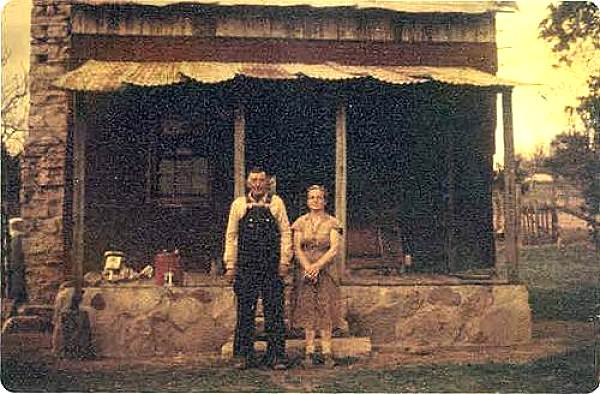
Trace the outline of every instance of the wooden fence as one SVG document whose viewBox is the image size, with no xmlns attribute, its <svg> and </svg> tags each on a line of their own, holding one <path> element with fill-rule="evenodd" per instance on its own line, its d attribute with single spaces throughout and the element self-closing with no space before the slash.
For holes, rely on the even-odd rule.
<svg viewBox="0 0 600 394">
<path fill-rule="evenodd" d="M 554 243 L 558 241 L 559 231 L 559 227 L 557 210 L 556 206 L 547 202 L 540 202 L 533 200 L 534 201 L 522 202 L 520 208 L 520 240 L 523 245 L 534 245 Z"/>
</svg>

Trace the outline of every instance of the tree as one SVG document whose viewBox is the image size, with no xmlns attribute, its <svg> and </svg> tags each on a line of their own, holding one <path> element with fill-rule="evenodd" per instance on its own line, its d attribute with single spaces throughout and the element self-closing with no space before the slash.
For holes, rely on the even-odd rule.
<svg viewBox="0 0 600 394">
<path fill-rule="evenodd" d="M 21 149 L 27 130 L 27 116 L 26 112 L 29 93 L 29 83 L 26 71 L 24 68 L 16 72 L 6 72 L 11 54 L 8 50 L 2 50 L 2 94 L 1 117 L 1 141 L 2 145 L 15 155 Z"/>
<path fill-rule="evenodd" d="M 553 50 L 558 56 L 559 65 L 568 66 L 574 61 L 584 61 L 590 72 L 588 79 L 588 95 L 579 98 L 579 106 L 566 109 L 572 113 L 576 112 L 583 122 L 583 130 L 574 130 L 558 135 L 552 143 L 553 152 L 547 162 L 549 168 L 556 174 L 562 176 L 581 189 L 585 202 L 580 212 L 573 212 L 588 223 L 592 240 L 599 251 L 600 249 L 600 79 L 600 62 L 597 53 L 600 48 L 600 9 L 591 2 L 562 2 L 548 7 L 549 14 L 540 24 L 540 37 L 553 44 Z"/>
<path fill-rule="evenodd" d="M 553 44 L 552 49 L 558 56 L 559 65 L 569 66 L 575 61 L 583 61 L 590 72 L 588 80 L 588 95 L 579 98 L 580 102 L 578 106 L 569 110 L 576 111 L 583 121 L 584 127 L 593 142 L 593 149 L 597 152 L 600 147 L 600 60 L 597 54 L 600 49 L 600 10 L 593 2 L 572 2 L 568 1 L 548 6 L 549 14 L 540 24 L 540 37 Z"/>
<path fill-rule="evenodd" d="M 26 71 L 23 67 L 17 71 L 6 71 L 11 55 L 10 51 L 2 49 L 2 97 L 0 130 L 1 134 L 1 150 L 2 178 L 2 215 L 13 215 L 18 214 L 18 196 L 20 184 L 19 169 L 19 157 L 27 131 L 27 107 L 29 96 L 29 84 Z"/>
<path fill-rule="evenodd" d="M 1 135 L 0 147 L 1 179 L 1 215 L 2 219 L 1 232 L 2 262 L 2 285 L 5 286 L 4 270 L 9 253 L 8 217 L 18 215 L 19 210 L 18 206 L 20 182 L 20 166 L 19 155 L 27 130 L 27 104 L 29 88 L 27 74 L 24 68 L 21 72 L 11 73 L 6 72 L 6 67 L 9 62 L 10 52 L 3 48 L 1 61 L 2 67 L 2 95 L 0 131 Z M 4 295 L 4 287 L 2 290 Z"/>
<path fill-rule="evenodd" d="M 592 148 L 587 134 L 583 132 L 572 131 L 557 135 L 551 144 L 552 153 L 545 163 L 546 167 L 555 175 L 561 176 L 582 191 L 584 203 L 579 210 L 564 209 L 565 211 L 586 221 L 590 231 L 591 240 L 600 251 L 600 221 L 598 217 L 600 210 L 600 161 L 597 153 Z"/>
</svg>

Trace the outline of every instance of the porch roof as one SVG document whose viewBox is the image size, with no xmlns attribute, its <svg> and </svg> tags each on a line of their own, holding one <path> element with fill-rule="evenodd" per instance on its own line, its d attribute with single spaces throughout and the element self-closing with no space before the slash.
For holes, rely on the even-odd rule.
<svg viewBox="0 0 600 394">
<path fill-rule="evenodd" d="M 514 82 L 501 79 L 492 74 L 466 67 L 387 66 L 348 66 L 330 62 L 322 64 L 274 63 L 185 62 L 128 62 L 90 60 L 59 78 L 54 84 L 58 87 L 70 90 L 89 91 L 113 91 L 127 85 L 132 85 L 149 87 L 170 85 L 192 80 L 200 83 L 213 84 L 229 81 L 238 76 L 262 79 L 279 80 L 291 80 L 305 77 L 328 81 L 341 81 L 371 77 L 381 82 L 401 85 L 435 81 L 455 85 L 466 85 L 484 87 L 498 87 L 515 86 Z"/>
<path fill-rule="evenodd" d="M 438 1 L 389 0 L 268 0 L 74 0 L 74 3 L 96 6 L 121 4 L 126 5 L 133 5 L 168 6 L 178 4 L 192 4 L 214 6 L 246 6 L 279 7 L 303 7 L 326 8 L 339 7 L 361 9 L 383 9 L 397 12 L 416 13 L 462 13 L 473 14 L 493 12 L 513 12 L 516 8 L 516 2 L 512 1 Z"/>
</svg>

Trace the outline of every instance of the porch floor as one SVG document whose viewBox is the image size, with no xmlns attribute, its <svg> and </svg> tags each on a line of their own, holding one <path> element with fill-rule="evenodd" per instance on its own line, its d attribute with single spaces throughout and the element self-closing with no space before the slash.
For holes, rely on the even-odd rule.
<svg viewBox="0 0 600 394">
<path fill-rule="evenodd" d="M 438 285 L 442 286 L 482 284 L 497 285 L 508 284 L 507 280 L 483 274 L 446 275 L 440 274 L 406 273 L 402 274 L 372 271 L 364 272 L 359 271 L 343 277 L 341 281 L 341 285 L 356 286 L 404 286 L 427 285 Z M 228 286 L 230 286 L 223 277 L 214 275 L 195 272 L 184 272 L 182 287 Z M 291 284 L 293 280 L 292 275 L 286 278 L 286 284 Z M 132 282 L 131 285 L 139 283 L 137 282 Z"/>
</svg>

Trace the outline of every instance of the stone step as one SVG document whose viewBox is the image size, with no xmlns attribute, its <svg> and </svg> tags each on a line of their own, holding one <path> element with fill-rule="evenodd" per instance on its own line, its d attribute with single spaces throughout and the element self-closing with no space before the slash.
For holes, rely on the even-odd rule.
<svg viewBox="0 0 600 394">
<path fill-rule="evenodd" d="M 255 332 L 257 336 L 260 335 L 264 335 L 265 331 L 265 321 L 264 317 L 257 317 L 255 320 Z M 284 317 L 284 321 L 285 327 L 290 327 L 290 324 L 289 319 L 285 318 Z"/>
<path fill-rule="evenodd" d="M 18 307 L 18 314 L 24 316 L 38 316 L 47 320 L 52 321 L 54 316 L 54 306 L 45 304 L 26 304 Z"/>
<path fill-rule="evenodd" d="M 332 349 L 334 357 L 338 358 L 351 357 L 362 357 L 369 356 L 372 350 L 371 341 L 369 337 L 346 337 L 342 338 L 333 338 L 332 343 Z M 301 339 L 288 339 L 286 342 L 286 352 L 289 354 L 303 354 L 305 347 L 305 341 Z M 222 346 L 220 355 L 224 358 L 233 358 L 233 342 L 229 341 Z M 255 352 L 265 352 L 268 345 L 266 341 L 259 340 L 255 342 Z M 317 345 L 321 341 L 317 340 Z"/>
<path fill-rule="evenodd" d="M 1 313 L 2 321 L 4 321 L 8 319 L 13 307 L 14 301 L 11 299 L 6 298 L 2 298 L 1 305 Z"/>
<path fill-rule="evenodd" d="M 13 316 L 6 320 L 2 328 L 2 334 L 18 333 L 31 332 L 47 332 L 51 331 L 52 327 L 51 320 L 49 320 L 39 316 Z"/>
</svg>

